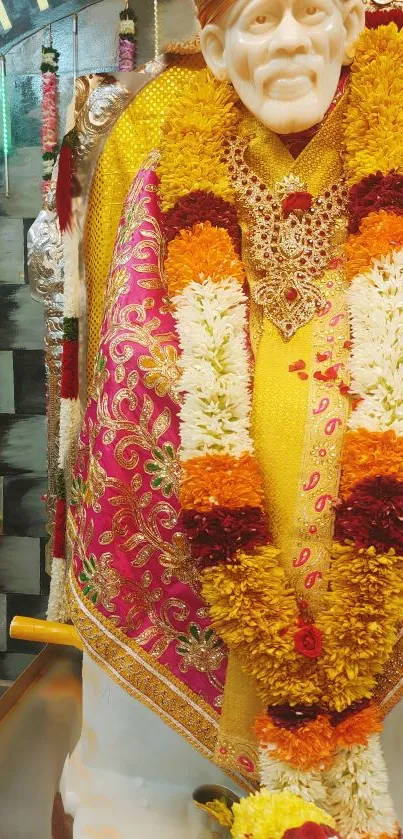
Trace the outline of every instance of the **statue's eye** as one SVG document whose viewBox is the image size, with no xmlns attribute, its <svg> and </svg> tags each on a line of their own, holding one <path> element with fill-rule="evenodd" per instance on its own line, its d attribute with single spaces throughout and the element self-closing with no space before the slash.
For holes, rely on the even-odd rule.
<svg viewBox="0 0 403 839">
<path fill-rule="evenodd" d="M 266 24 L 268 20 L 268 16 L 266 15 L 260 15 L 256 17 L 254 23 L 258 25 L 262 25 Z"/>
<path fill-rule="evenodd" d="M 313 6 L 309 6 L 308 8 L 307 6 L 305 12 L 307 16 L 313 16 L 317 13 L 318 9 L 317 8 Z"/>
</svg>

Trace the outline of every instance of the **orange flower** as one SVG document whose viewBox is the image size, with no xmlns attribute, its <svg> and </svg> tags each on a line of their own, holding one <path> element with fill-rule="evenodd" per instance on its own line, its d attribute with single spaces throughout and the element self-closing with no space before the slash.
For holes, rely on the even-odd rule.
<svg viewBox="0 0 403 839">
<path fill-rule="evenodd" d="M 246 506 L 259 507 L 263 505 L 263 490 L 260 472 L 255 458 L 251 455 L 246 453 L 238 458 L 227 455 L 208 455 L 190 459 L 183 464 L 183 475 L 180 496 L 181 508 L 186 509 L 208 510 L 214 505 L 232 508 Z"/>
<path fill-rule="evenodd" d="M 254 731 L 260 744 L 269 748 L 270 757 L 287 763 L 297 768 L 305 771 L 331 763 L 331 758 L 335 748 L 333 730 L 328 717 L 321 715 L 313 721 L 306 724 L 295 730 L 290 730 L 277 726 L 267 715 L 257 716 L 254 726 Z"/>
<path fill-rule="evenodd" d="M 341 494 L 343 498 L 347 497 L 358 482 L 368 477 L 382 475 L 394 476 L 397 480 L 403 480 L 403 438 L 396 436 L 395 431 L 375 432 L 362 429 L 358 431 L 351 431 L 346 434 L 343 455 L 341 485 Z"/>
<path fill-rule="evenodd" d="M 348 748 L 354 745 L 361 745 L 366 746 L 368 742 L 368 738 L 373 734 L 381 732 L 382 726 L 379 709 L 374 704 L 355 714 L 349 715 L 334 728 L 334 736 L 335 748 L 339 749 L 344 748 Z"/>
<path fill-rule="evenodd" d="M 358 234 L 350 236 L 346 244 L 347 256 L 347 275 L 350 280 L 356 275 L 370 268 L 373 260 L 386 255 L 394 250 L 400 249 L 403 245 L 403 216 L 383 211 L 370 214 L 362 220 Z"/>
<path fill-rule="evenodd" d="M 191 230 L 182 230 L 176 238 L 169 243 L 165 265 L 165 273 L 170 296 L 180 293 L 191 281 L 200 282 L 209 278 L 215 282 L 219 282 L 229 278 L 237 281 L 242 285 L 246 279 L 243 265 L 237 254 L 233 243 L 227 231 L 223 228 L 213 227 L 210 222 L 205 222 L 194 225 Z"/>
</svg>

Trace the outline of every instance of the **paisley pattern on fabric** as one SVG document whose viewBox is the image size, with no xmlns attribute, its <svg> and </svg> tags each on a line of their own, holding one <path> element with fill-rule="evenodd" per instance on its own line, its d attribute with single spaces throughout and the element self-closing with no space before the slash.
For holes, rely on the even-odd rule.
<svg viewBox="0 0 403 839">
<path fill-rule="evenodd" d="M 128 195 L 119 228 L 106 294 L 107 302 L 91 392 L 80 437 L 74 478 L 72 511 L 75 535 L 73 589 L 89 612 L 96 610 L 100 621 L 114 633 L 122 633 L 161 666 L 167 668 L 167 679 L 175 678 L 217 713 L 221 705 L 226 666 L 226 650 L 210 628 L 206 607 L 200 596 L 197 574 L 190 560 L 189 546 L 177 523 L 179 504 L 177 499 L 179 470 L 176 453 L 178 442 L 177 352 L 173 324 L 161 278 L 163 245 L 156 191 L 158 181 L 154 169 L 155 155 L 143 166 Z"/>
</svg>

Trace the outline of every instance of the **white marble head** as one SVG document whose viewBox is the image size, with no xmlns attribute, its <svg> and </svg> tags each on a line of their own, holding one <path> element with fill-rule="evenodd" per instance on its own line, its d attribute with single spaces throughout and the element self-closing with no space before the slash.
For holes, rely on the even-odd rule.
<svg viewBox="0 0 403 839">
<path fill-rule="evenodd" d="M 320 122 L 331 103 L 337 88 L 342 65 L 351 63 L 354 52 L 354 44 L 364 25 L 364 7 L 361 0 L 234 0 L 230 8 L 212 23 L 208 23 L 201 32 L 202 51 L 207 64 L 218 80 L 230 80 L 245 107 L 268 128 L 278 133 L 285 134 L 304 130 Z"/>
</svg>

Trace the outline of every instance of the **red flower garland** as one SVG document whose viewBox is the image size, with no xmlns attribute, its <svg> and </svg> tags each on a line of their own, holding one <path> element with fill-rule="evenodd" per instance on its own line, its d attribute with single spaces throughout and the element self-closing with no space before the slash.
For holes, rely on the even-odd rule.
<svg viewBox="0 0 403 839">
<path fill-rule="evenodd" d="M 165 214 L 164 221 L 164 234 L 168 243 L 174 239 L 182 230 L 191 228 L 194 224 L 208 221 L 215 227 L 224 228 L 228 232 L 239 255 L 241 254 L 241 231 L 238 221 L 237 211 L 234 205 L 210 192 L 197 190 L 178 200 L 174 207 Z"/>
<path fill-rule="evenodd" d="M 191 544 L 193 558 L 199 570 L 219 564 L 232 561 L 237 550 L 249 551 L 256 547 L 265 545 L 270 539 L 265 516 L 261 508 L 255 507 L 230 508 L 218 506 L 206 512 L 182 509 L 179 518 L 179 522 Z"/>
<path fill-rule="evenodd" d="M 372 11 L 366 11 L 365 24 L 368 29 L 375 29 L 380 26 L 384 26 L 394 22 L 399 30 L 403 27 L 403 10 L 395 8 L 386 10 Z"/>
<path fill-rule="evenodd" d="M 396 214 L 403 214 L 403 175 L 393 172 L 386 175 L 378 172 L 365 178 L 351 188 L 349 196 L 349 233 L 358 233 L 362 219 L 371 213 L 381 210 L 391 211 Z"/>
<path fill-rule="evenodd" d="M 76 399 L 78 395 L 79 382 L 78 379 L 78 341 L 73 341 L 65 340 L 63 344 L 62 359 L 61 388 L 61 399 Z"/>
<path fill-rule="evenodd" d="M 297 705 L 293 706 L 286 705 L 268 706 L 267 713 L 272 722 L 278 727 L 291 731 L 295 730 L 311 722 L 315 721 L 321 712 L 321 710 L 318 705 Z"/>
<path fill-rule="evenodd" d="M 366 478 L 358 483 L 348 498 L 337 507 L 336 512 L 335 539 L 340 542 L 353 541 L 357 548 L 363 548 L 374 547 L 377 552 L 385 553 L 393 548 L 399 556 L 403 554 L 403 483 L 393 477 L 381 476 Z"/>
</svg>

